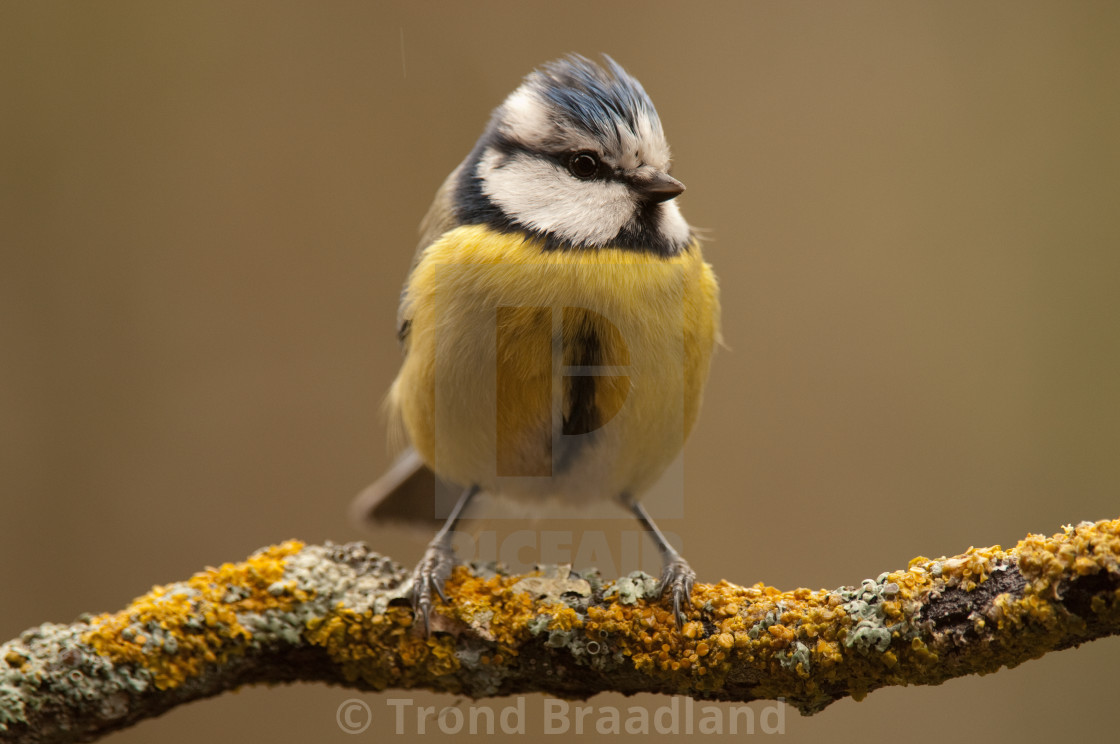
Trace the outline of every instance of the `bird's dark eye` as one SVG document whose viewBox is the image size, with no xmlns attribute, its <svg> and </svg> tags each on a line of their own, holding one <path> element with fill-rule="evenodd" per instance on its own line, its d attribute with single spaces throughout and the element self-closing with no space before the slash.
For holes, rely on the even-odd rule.
<svg viewBox="0 0 1120 744">
<path fill-rule="evenodd" d="M 585 152 L 582 152 L 572 155 L 568 163 L 569 170 L 575 177 L 585 180 L 594 177 L 599 172 L 599 160 L 593 153 Z"/>
</svg>

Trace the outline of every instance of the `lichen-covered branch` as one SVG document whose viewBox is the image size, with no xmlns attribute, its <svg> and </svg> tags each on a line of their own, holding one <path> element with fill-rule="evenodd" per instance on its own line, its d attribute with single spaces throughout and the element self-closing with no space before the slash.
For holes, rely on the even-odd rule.
<svg viewBox="0 0 1120 744">
<path fill-rule="evenodd" d="M 639 572 L 613 582 L 556 568 L 521 578 L 461 567 L 452 575 L 429 638 L 416 631 L 404 594 L 410 572 L 359 544 L 307 546 L 295 541 L 264 549 L 243 562 L 206 570 L 183 582 L 156 588 L 121 612 L 85 618 L 72 625 L 43 625 L 0 647 L 0 742 L 66 742 L 91 740 L 184 703 L 255 682 L 323 681 L 359 689 L 422 688 L 478 697 L 537 692 L 582 699 L 603 691 L 681 693 L 698 699 L 743 701 L 780 698 L 809 714 L 844 696 L 860 697 L 886 685 L 935 684 L 952 677 L 989 671 L 1120 631 L 1120 520 L 1079 524 L 1051 537 L 1030 535 L 1010 550 L 979 548 L 949 559 L 916 558 L 906 567 L 841 589 L 780 591 L 763 585 L 696 584 L 689 621 L 680 629 L 654 595 L 655 581 Z"/>
</svg>

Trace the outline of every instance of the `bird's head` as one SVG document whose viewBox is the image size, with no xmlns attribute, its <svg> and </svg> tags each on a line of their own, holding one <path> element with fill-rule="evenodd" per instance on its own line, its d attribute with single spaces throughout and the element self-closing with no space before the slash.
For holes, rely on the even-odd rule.
<svg viewBox="0 0 1120 744">
<path fill-rule="evenodd" d="M 499 229 L 519 230 L 544 239 L 547 247 L 584 249 L 614 247 L 673 255 L 689 243 L 690 231 L 674 200 L 685 187 L 669 174 L 670 153 L 656 110 L 639 82 L 607 56 L 603 67 L 576 55 L 547 64 L 530 74 L 494 113 L 487 128 L 461 170 L 455 194 L 455 213 L 461 224 L 485 223 Z"/>
</svg>

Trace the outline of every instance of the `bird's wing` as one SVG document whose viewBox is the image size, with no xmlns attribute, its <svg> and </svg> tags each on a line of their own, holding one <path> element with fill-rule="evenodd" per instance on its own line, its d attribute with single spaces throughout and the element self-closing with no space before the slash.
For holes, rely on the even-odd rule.
<svg viewBox="0 0 1120 744">
<path fill-rule="evenodd" d="M 430 531 L 439 527 L 445 519 L 435 515 L 447 509 L 460 496 L 461 489 L 438 478 L 431 469 L 426 466 L 412 447 L 408 447 L 379 479 L 359 493 L 351 503 L 350 514 L 352 522 L 360 527 L 367 528 L 373 524 L 401 523 Z"/>
<path fill-rule="evenodd" d="M 409 271 L 409 278 L 419 262 L 424 251 L 441 236 L 446 232 L 458 226 L 458 221 L 453 208 L 454 191 L 463 165 L 461 164 L 444 180 L 420 226 L 420 238 Z M 398 312 L 397 326 L 398 338 L 403 348 L 407 349 L 407 339 L 411 317 L 409 299 L 407 295 L 408 279 L 402 292 Z"/>
<path fill-rule="evenodd" d="M 360 526 L 368 526 L 372 523 L 402 522 L 421 527 L 435 527 L 442 523 L 442 518 L 436 518 L 437 505 L 453 504 L 461 490 L 441 480 L 423 462 L 413 447 L 407 447 L 384 475 L 361 492 L 352 502 L 350 508 L 351 520 Z M 408 275 L 416 268 L 425 249 L 446 232 L 458 226 L 453 207 L 454 191 L 463 166 L 459 165 L 443 182 L 420 226 L 420 239 Z M 411 312 L 406 282 L 399 305 L 397 332 L 403 350 L 407 354 Z"/>
</svg>

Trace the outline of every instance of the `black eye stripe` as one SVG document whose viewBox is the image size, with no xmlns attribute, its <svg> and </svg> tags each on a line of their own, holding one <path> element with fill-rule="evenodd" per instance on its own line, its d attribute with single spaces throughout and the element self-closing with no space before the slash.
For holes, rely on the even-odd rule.
<svg viewBox="0 0 1120 744">
<path fill-rule="evenodd" d="M 560 168 L 570 172 L 569 164 L 572 157 L 579 154 L 586 153 L 596 157 L 599 164 L 598 171 L 593 180 L 606 181 L 625 181 L 623 174 L 618 168 L 603 160 L 599 153 L 591 150 L 543 150 L 533 149 L 513 138 L 506 136 L 496 136 L 485 144 L 499 153 L 502 157 L 496 167 L 501 167 L 509 164 L 518 156 L 524 156 L 548 161 L 553 163 Z"/>
<path fill-rule="evenodd" d="M 508 160 L 520 154 L 532 158 L 544 159 L 566 168 L 569 159 L 578 152 L 591 152 L 589 151 L 555 150 L 547 149 L 541 150 L 532 148 L 521 142 L 509 137 L 496 137 L 487 145 L 503 155 Z"/>
<path fill-rule="evenodd" d="M 521 142 L 490 132 L 477 143 L 462 168 L 455 191 L 453 210 L 458 225 L 473 225 L 484 224 L 503 233 L 517 233 L 542 240 L 544 250 L 595 250 L 595 244 L 574 244 L 559 234 L 523 223 L 517 214 L 507 214 L 485 191 L 486 178 L 479 172 L 480 162 L 490 149 L 496 150 L 508 160 L 523 157 L 551 162 L 558 169 L 566 173 L 568 160 L 576 151 L 559 147 L 548 151 L 530 148 Z M 624 228 L 611 242 L 614 247 L 666 257 L 674 256 L 687 249 L 692 237 L 691 232 L 683 238 L 672 238 L 662 233 L 661 222 L 664 217 L 662 205 L 653 205 L 637 213 L 637 222 Z M 609 163 L 602 163 L 601 174 L 596 182 L 625 182 L 624 174 Z"/>
</svg>

